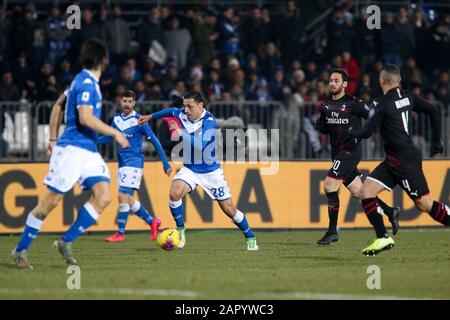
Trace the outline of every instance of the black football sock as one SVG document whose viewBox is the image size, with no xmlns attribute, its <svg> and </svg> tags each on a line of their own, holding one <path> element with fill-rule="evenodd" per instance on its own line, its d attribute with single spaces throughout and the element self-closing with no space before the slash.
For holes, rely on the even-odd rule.
<svg viewBox="0 0 450 320">
<path fill-rule="evenodd" d="M 379 205 L 377 199 L 375 198 L 368 198 L 370 199 L 365 199 L 361 201 L 364 210 L 370 222 L 374 228 L 377 236 L 377 238 L 388 237 L 388 235 L 385 227 L 384 224 L 382 215 L 378 212 Z"/>
<path fill-rule="evenodd" d="M 394 210 L 393 208 L 389 206 L 379 198 L 377 196 L 376 200 L 377 200 L 379 205 L 383 210 L 383 211 L 389 219 L 389 221 L 392 221 L 393 217 Z"/>
<path fill-rule="evenodd" d="M 338 192 L 327 192 L 326 195 L 328 199 L 328 206 L 329 226 L 328 231 L 331 232 L 337 232 L 337 225 L 339 210 L 340 203 L 339 199 Z"/>
<path fill-rule="evenodd" d="M 434 201 L 433 204 L 431 211 L 429 214 L 433 219 L 446 226 L 450 226 L 450 218 L 449 213 L 447 210 L 448 208 L 444 204 Z"/>
</svg>

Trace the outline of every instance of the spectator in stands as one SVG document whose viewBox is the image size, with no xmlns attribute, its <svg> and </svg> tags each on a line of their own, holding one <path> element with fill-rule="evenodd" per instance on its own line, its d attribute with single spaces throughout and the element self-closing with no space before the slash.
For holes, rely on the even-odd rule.
<svg viewBox="0 0 450 320">
<path fill-rule="evenodd" d="M 352 36 L 354 35 L 351 26 L 349 26 L 348 21 L 346 24 L 346 18 L 343 11 L 341 9 L 337 9 L 332 15 L 332 17 L 327 26 L 328 44 L 327 53 L 329 57 L 334 57 L 341 54 L 344 50 L 352 50 L 354 38 Z"/>
<path fill-rule="evenodd" d="M 99 39 L 108 44 L 109 39 L 108 32 L 108 23 L 109 19 L 108 14 L 108 10 L 105 5 L 101 5 L 103 6 L 100 6 L 99 15 L 97 23 L 98 28 L 97 35 Z M 112 64 L 112 61 L 110 61 L 110 64 Z"/>
<path fill-rule="evenodd" d="M 276 33 L 279 40 L 279 46 L 283 60 L 287 65 L 292 59 L 301 58 L 301 50 L 305 40 L 303 23 L 300 17 L 300 12 L 294 0 L 288 0 L 284 8 L 283 13 L 276 24 Z"/>
<path fill-rule="evenodd" d="M 270 42 L 270 43 L 266 44 L 261 60 L 261 65 L 263 68 L 263 73 L 265 77 L 269 79 L 272 78 L 274 73 L 278 67 L 282 66 L 282 62 L 280 58 L 280 54 L 277 48 L 274 43 Z"/>
<path fill-rule="evenodd" d="M 357 89 L 357 82 L 359 79 L 361 74 L 357 63 L 355 59 L 354 59 L 349 51 L 344 51 L 342 54 L 342 67 L 347 70 L 349 77 L 350 81 L 348 83 L 347 90 L 350 94 L 354 95 L 356 93 Z"/>
<path fill-rule="evenodd" d="M 401 51 L 401 55 L 403 60 L 408 59 L 414 51 L 416 44 L 414 32 L 414 26 L 409 19 L 408 14 L 406 8 L 402 6 L 398 10 L 396 22 L 400 33 L 402 34 Z"/>
<path fill-rule="evenodd" d="M 11 71 L 5 71 L 2 77 L 2 81 L 0 85 L 0 101 L 18 101 L 21 95 L 19 88 L 14 82 L 13 80 L 13 76 Z"/>
<path fill-rule="evenodd" d="M 125 87 L 125 88 L 129 88 L 133 87 L 134 82 L 133 81 L 132 73 L 128 65 L 124 65 L 120 68 L 120 72 L 119 77 L 116 82 L 116 86 L 120 86 L 121 85 Z"/>
<path fill-rule="evenodd" d="M 132 77 L 133 81 L 137 81 L 141 79 L 141 73 L 139 69 L 137 69 L 137 66 L 136 61 L 134 58 L 130 58 L 126 60 L 126 65 L 129 69 L 131 73 L 131 79 Z"/>
<path fill-rule="evenodd" d="M 357 96 L 361 97 L 362 93 L 369 93 L 369 95 L 372 91 L 372 84 L 370 76 L 368 73 L 363 73 L 358 83 L 357 88 Z"/>
<path fill-rule="evenodd" d="M 2 66 L 4 61 L 7 54 L 8 34 L 8 23 L 6 19 L 6 16 L 5 11 L 3 6 L 0 6 L 0 70 L 2 70 Z"/>
<path fill-rule="evenodd" d="M 258 56 L 255 54 L 249 54 L 247 57 L 247 59 L 244 67 L 247 74 L 253 73 L 260 74 L 260 68 L 258 62 Z"/>
<path fill-rule="evenodd" d="M 247 53 L 257 54 L 265 43 L 269 42 L 268 35 L 267 25 L 264 21 L 260 7 L 254 6 L 249 8 L 246 18 L 242 25 L 242 46 L 243 50 Z"/>
<path fill-rule="evenodd" d="M 72 41 L 75 56 L 79 56 L 78 55 L 81 49 L 82 44 L 88 40 L 92 38 L 100 38 L 99 31 L 99 26 L 94 20 L 94 15 L 90 7 L 88 6 L 82 9 L 82 19 L 81 23 L 82 27 L 78 30 L 73 30 Z"/>
<path fill-rule="evenodd" d="M 187 56 L 192 40 L 190 32 L 184 28 L 180 28 L 180 24 L 179 20 L 176 16 L 172 16 L 168 22 L 168 29 L 163 31 L 163 43 L 168 55 L 172 56 L 175 60 L 180 71 L 186 67 L 187 63 Z"/>
<path fill-rule="evenodd" d="M 271 127 L 276 129 L 283 128 L 279 133 L 280 141 L 283 141 L 284 149 L 284 154 L 280 155 L 283 157 L 292 159 L 294 156 L 295 149 L 298 144 L 298 142 L 301 124 L 299 109 L 293 96 L 291 90 L 288 86 L 284 86 L 281 91 L 282 96 L 281 100 L 283 105 L 273 111 L 272 118 Z"/>
<path fill-rule="evenodd" d="M 164 97 L 163 92 L 161 87 L 158 83 L 154 83 L 150 85 L 150 88 L 148 92 L 148 96 L 147 99 L 150 100 L 164 100 Z"/>
<path fill-rule="evenodd" d="M 279 67 L 274 73 L 272 82 L 270 84 L 270 95 L 276 100 L 281 101 L 283 97 L 283 89 L 286 85 L 286 81 L 284 77 L 284 71 L 282 67 Z"/>
<path fill-rule="evenodd" d="M 355 22 L 356 42 L 356 50 L 355 55 L 362 70 L 366 70 L 368 66 L 373 63 L 378 53 L 377 38 L 377 33 L 367 28 L 367 22 L 368 16 L 366 8 L 362 8 L 359 19 Z"/>
<path fill-rule="evenodd" d="M 424 73 L 420 71 L 416 64 L 416 60 L 411 57 L 406 60 L 405 65 L 402 71 L 403 85 L 405 89 L 409 89 L 416 85 L 420 85 L 422 89 L 427 91 L 431 87 L 428 80 Z"/>
<path fill-rule="evenodd" d="M 439 74 L 435 88 L 439 88 L 443 86 L 450 92 L 450 86 L 449 71 L 445 70 L 443 70 L 439 72 Z"/>
<path fill-rule="evenodd" d="M 178 71 L 176 67 L 175 66 L 171 66 L 167 68 L 165 76 L 163 77 L 161 81 L 162 89 L 163 93 L 168 93 L 173 87 L 178 77 Z"/>
<path fill-rule="evenodd" d="M 37 82 L 39 94 L 39 99 L 41 99 L 42 92 L 44 91 L 45 87 L 45 83 L 44 79 L 48 79 L 49 76 L 53 73 L 53 69 L 49 61 L 44 61 L 44 62 L 41 66 L 40 70 L 37 73 L 35 77 Z"/>
<path fill-rule="evenodd" d="M 174 86 L 172 90 L 169 92 L 168 97 L 169 100 L 173 100 L 177 98 L 183 97 L 183 96 L 186 92 L 186 85 L 184 81 L 180 80 L 179 80 L 177 81 L 176 81 Z"/>
<path fill-rule="evenodd" d="M 423 61 L 426 51 L 426 47 L 428 34 L 429 24 L 425 16 L 424 15 L 422 10 L 417 8 L 414 11 L 412 15 L 412 20 L 411 22 L 413 26 L 414 30 L 414 38 L 416 43 L 414 55 L 417 60 L 421 66 L 425 65 L 427 61 Z"/>
<path fill-rule="evenodd" d="M 239 46 L 240 42 L 239 33 L 239 27 L 237 19 L 235 15 L 233 7 L 229 6 L 226 6 L 223 11 L 221 16 L 218 22 L 219 40 L 219 47 L 224 59 L 225 59 L 230 55 L 236 56 L 239 52 Z"/>
<path fill-rule="evenodd" d="M 300 70 L 296 70 L 291 78 L 291 82 L 290 83 L 291 87 L 295 88 L 306 81 L 305 74 L 303 70 L 299 69 Z"/>
<path fill-rule="evenodd" d="M 71 31 L 67 27 L 65 18 L 58 7 L 54 6 L 51 10 L 51 14 L 46 23 L 46 33 L 49 39 L 49 61 L 53 69 L 56 66 L 60 59 L 66 55 L 69 51 L 71 47 L 70 39 Z"/>
<path fill-rule="evenodd" d="M 60 86 L 64 88 L 70 84 L 74 77 L 74 74 L 71 69 L 71 64 L 69 60 L 70 59 L 64 58 L 59 65 L 59 67 L 57 71 L 56 72 L 56 78 Z"/>
<path fill-rule="evenodd" d="M 129 46 L 130 48 L 131 37 L 130 30 L 127 22 L 123 20 L 122 15 L 122 11 L 120 5 L 115 5 L 113 9 L 113 14 L 111 19 L 106 22 L 106 35 L 108 47 L 109 49 L 110 59 L 112 63 L 121 64 L 124 62 L 128 54 Z"/>
<path fill-rule="evenodd" d="M 317 64 L 313 61 L 309 61 L 306 65 L 305 73 L 305 77 L 307 81 L 311 81 L 319 77 L 319 71 L 317 67 Z"/>
<path fill-rule="evenodd" d="M 61 89 L 58 83 L 54 74 L 51 74 L 44 82 L 44 89 L 43 93 L 41 97 L 44 100 L 52 101 L 56 101 L 61 92 Z"/>
<path fill-rule="evenodd" d="M 429 37 L 429 42 L 427 46 L 427 52 L 426 59 L 428 67 L 431 72 L 441 68 L 450 68 L 450 63 L 448 58 L 450 55 L 450 36 L 447 32 L 447 28 L 443 22 L 440 22 L 433 26 L 431 30 L 431 34 Z"/>
<path fill-rule="evenodd" d="M 386 64 L 390 63 L 395 65 L 400 68 L 403 66 L 403 61 L 401 55 L 401 47 L 403 39 L 403 36 L 397 25 L 394 21 L 394 17 L 392 13 L 389 12 L 385 15 L 384 22 L 380 31 L 381 43 L 381 47 L 383 54 L 383 62 Z"/>
<path fill-rule="evenodd" d="M 224 84 L 220 81 L 219 74 L 216 70 L 211 70 L 209 74 L 208 81 L 206 85 L 206 95 L 208 99 L 208 100 L 213 101 L 221 100 L 222 98 L 222 93 L 224 89 Z"/>
<path fill-rule="evenodd" d="M 149 13 L 140 23 L 137 28 L 136 40 L 140 43 L 140 53 L 141 57 L 147 56 L 149 49 L 154 41 L 156 41 L 162 45 L 163 43 L 163 30 L 160 18 L 161 18 L 160 9 L 155 6 L 150 9 Z"/>
<path fill-rule="evenodd" d="M 137 81 L 135 85 L 134 90 L 136 97 L 136 102 L 139 103 L 144 102 L 142 101 L 148 100 L 147 98 L 148 94 L 145 86 L 143 81 Z"/>
<path fill-rule="evenodd" d="M 437 89 L 436 99 L 441 103 L 445 110 L 448 110 L 450 105 L 450 97 L 448 87 L 444 85 L 442 85 Z"/>
<path fill-rule="evenodd" d="M 44 60 L 48 59 L 47 40 L 45 30 L 43 26 L 39 26 L 34 30 L 31 42 L 25 51 L 31 65 L 39 66 L 43 64 Z"/>
<path fill-rule="evenodd" d="M 215 55 L 215 44 L 219 37 L 219 34 L 216 29 L 217 18 L 212 11 L 207 11 L 204 16 L 198 15 L 194 21 L 193 32 L 193 43 L 195 51 L 195 55 L 200 63 L 204 65 L 208 65 Z"/>
<path fill-rule="evenodd" d="M 19 90 L 24 90 L 27 99 L 34 100 L 37 96 L 37 89 L 35 80 L 33 78 L 33 71 L 32 67 L 28 64 L 27 57 L 23 51 L 19 56 L 15 65 L 12 70 L 14 76 L 14 80 L 18 86 Z"/>
</svg>

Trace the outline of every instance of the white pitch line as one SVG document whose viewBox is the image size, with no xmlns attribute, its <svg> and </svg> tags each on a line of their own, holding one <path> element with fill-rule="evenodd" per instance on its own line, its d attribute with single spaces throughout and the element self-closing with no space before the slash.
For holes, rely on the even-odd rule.
<svg viewBox="0 0 450 320">
<path fill-rule="evenodd" d="M 421 298 L 405 297 L 395 296 L 373 295 L 361 295 L 325 293 L 303 292 L 286 292 L 282 293 L 272 292 L 263 292 L 258 295 L 263 296 L 269 296 L 274 298 L 285 299 L 295 299 L 318 300 L 434 300 L 434 298 L 427 298 L 423 297 Z"/>
<path fill-rule="evenodd" d="M 0 288 L 0 295 L 4 295 L 13 294 L 17 295 L 34 294 L 53 294 L 57 295 L 64 294 L 91 294 L 114 295 L 128 295 L 151 296 L 177 296 L 190 298 L 194 298 L 199 296 L 200 292 L 181 290 L 148 289 L 120 288 L 113 288 L 109 289 L 105 288 L 90 288 L 84 289 L 82 288 L 78 290 L 60 289 L 33 288 L 29 289 L 22 289 Z"/>
</svg>

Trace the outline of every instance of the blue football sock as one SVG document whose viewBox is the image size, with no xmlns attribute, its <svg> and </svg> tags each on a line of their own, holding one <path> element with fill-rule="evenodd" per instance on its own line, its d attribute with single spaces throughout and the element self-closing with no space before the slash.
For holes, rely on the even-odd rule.
<svg viewBox="0 0 450 320">
<path fill-rule="evenodd" d="M 183 205 L 182 200 L 176 201 L 169 200 L 169 207 L 172 215 L 176 223 L 177 228 L 183 228 L 185 227 L 184 222 L 183 209 Z"/>
<path fill-rule="evenodd" d="M 117 218 L 118 230 L 119 233 L 124 234 L 125 234 L 125 230 L 129 213 L 130 209 L 130 208 L 129 204 L 120 204 L 119 206 L 119 210 Z"/>
<path fill-rule="evenodd" d="M 28 249 L 33 241 L 36 237 L 43 222 L 43 221 L 37 218 L 33 215 L 30 213 L 27 218 L 25 228 L 20 239 L 16 248 L 16 251 L 19 252 L 23 250 L 28 250 Z"/>
<path fill-rule="evenodd" d="M 140 202 L 136 201 L 132 208 L 131 209 L 134 213 L 148 224 L 151 225 L 153 218 L 146 209 L 142 206 Z"/>
<path fill-rule="evenodd" d="M 91 225 L 95 224 L 99 217 L 99 213 L 97 211 L 90 203 L 86 203 L 79 211 L 78 216 L 76 220 L 69 229 L 62 237 L 63 242 L 73 242 L 87 230 Z"/>
<path fill-rule="evenodd" d="M 247 238 L 253 238 L 255 237 L 251 229 L 248 224 L 248 222 L 245 216 L 242 212 L 238 210 L 235 215 L 233 219 L 234 222 L 236 226 L 238 226 L 241 231 L 242 231 L 246 239 Z"/>
</svg>

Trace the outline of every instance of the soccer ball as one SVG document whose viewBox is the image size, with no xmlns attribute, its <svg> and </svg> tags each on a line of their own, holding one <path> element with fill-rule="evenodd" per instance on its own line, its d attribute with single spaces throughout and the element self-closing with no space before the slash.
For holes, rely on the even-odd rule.
<svg viewBox="0 0 450 320">
<path fill-rule="evenodd" d="M 157 244 L 163 249 L 169 251 L 173 250 L 177 248 L 180 242 L 180 235 L 177 229 L 171 228 L 166 228 L 161 231 L 158 235 L 157 240 Z"/>
</svg>

